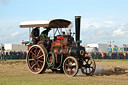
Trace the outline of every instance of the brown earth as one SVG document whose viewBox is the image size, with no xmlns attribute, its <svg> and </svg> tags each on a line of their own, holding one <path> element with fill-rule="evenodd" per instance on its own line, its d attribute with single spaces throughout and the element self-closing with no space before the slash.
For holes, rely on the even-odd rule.
<svg viewBox="0 0 128 85">
<path fill-rule="evenodd" d="M 61 85 L 59 84 L 64 85 L 127 85 L 128 83 L 128 60 L 94 60 L 96 61 L 96 65 L 97 67 L 96 71 L 93 76 L 86 76 L 79 73 L 77 76 L 73 77 L 68 77 L 64 74 L 54 73 L 53 74 L 51 70 L 46 70 L 46 72 L 45 73 L 40 75 L 38 73 L 37 75 L 33 74 L 28 70 L 27 65 L 25 60 L 9 60 L 5 61 L 0 61 L 0 85 L 35 85 L 37 83 L 38 83 L 37 85 Z"/>
<path fill-rule="evenodd" d="M 118 75 L 122 76 L 120 75 L 125 76 L 123 75 L 128 76 L 128 61 L 126 60 L 96 60 L 97 68 L 95 74 L 97 76 L 104 76 L 102 75 L 106 76 L 110 76 L 114 75 L 112 76 L 117 75 Z"/>
</svg>

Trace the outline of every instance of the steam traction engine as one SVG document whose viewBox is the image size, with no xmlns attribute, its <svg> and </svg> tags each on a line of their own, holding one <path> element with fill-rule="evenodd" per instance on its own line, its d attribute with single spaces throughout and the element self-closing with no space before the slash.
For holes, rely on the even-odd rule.
<svg viewBox="0 0 128 85">
<path fill-rule="evenodd" d="M 31 21 L 21 23 L 20 26 L 21 28 L 28 27 L 42 27 L 48 29 L 46 28 L 56 29 L 54 32 L 54 39 L 47 38 L 45 41 L 39 40 L 39 41 L 36 45 L 32 45 L 28 52 L 27 58 L 27 62 L 29 70 L 33 73 L 38 74 L 43 73 L 46 69 L 50 69 L 53 71 L 58 71 L 63 72 L 68 76 L 75 76 L 78 72 L 79 68 L 83 74 L 88 75 L 92 75 L 95 71 L 96 66 L 94 60 L 90 57 L 85 57 L 85 48 L 81 46 L 80 45 L 80 18 L 81 18 L 80 16 L 76 16 L 75 19 L 75 26 L 76 34 L 75 32 L 76 41 L 74 41 L 74 38 L 70 35 L 72 35 L 71 31 L 68 35 L 62 34 L 62 29 L 60 28 L 67 28 L 72 24 L 70 21 L 62 19 L 58 19 L 52 20 L 47 21 L 47 23 L 43 21 L 38 22 L 36 21 L 32 23 Z M 55 36 L 55 34 L 58 30 L 59 33 L 61 33 Z"/>
</svg>

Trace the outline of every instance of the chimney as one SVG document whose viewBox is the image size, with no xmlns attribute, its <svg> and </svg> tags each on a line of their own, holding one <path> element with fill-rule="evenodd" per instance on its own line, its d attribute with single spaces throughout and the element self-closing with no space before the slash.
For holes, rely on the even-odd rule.
<svg viewBox="0 0 128 85">
<path fill-rule="evenodd" d="M 75 32 L 76 44 L 77 42 L 76 46 L 80 46 L 80 24 L 81 16 L 75 16 Z"/>
</svg>

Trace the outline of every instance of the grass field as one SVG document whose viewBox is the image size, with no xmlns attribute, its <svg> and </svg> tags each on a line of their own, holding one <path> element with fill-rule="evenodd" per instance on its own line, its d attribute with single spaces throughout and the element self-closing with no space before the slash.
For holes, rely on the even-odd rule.
<svg viewBox="0 0 128 85">
<path fill-rule="evenodd" d="M 7 61 L 0 61 L 0 85 L 128 85 L 128 60 L 95 60 L 97 65 L 97 69 L 94 75 L 92 76 L 87 76 L 79 74 L 77 76 L 73 77 L 69 77 L 64 74 L 52 73 L 52 71 L 48 70 L 43 74 L 33 74 L 28 70 L 27 65 L 25 61 L 26 60 L 9 60 Z"/>
</svg>

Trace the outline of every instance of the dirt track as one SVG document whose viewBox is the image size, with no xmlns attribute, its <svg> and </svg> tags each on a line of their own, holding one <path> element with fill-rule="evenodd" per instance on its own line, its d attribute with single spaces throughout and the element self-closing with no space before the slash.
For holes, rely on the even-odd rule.
<svg viewBox="0 0 128 85">
<path fill-rule="evenodd" d="M 10 81 L 6 79 L 6 78 L 10 77 L 15 79 L 16 78 L 18 77 L 22 80 L 18 80 L 20 81 L 30 78 L 31 81 L 31 79 L 33 80 L 32 76 L 34 76 L 38 79 L 34 79 L 33 83 L 37 81 L 38 82 L 40 81 L 40 77 L 41 78 L 45 80 L 46 79 L 50 79 L 51 82 L 55 82 L 57 80 L 59 81 L 59 83 L 66 82 L 64 81 L 65 79 L 67 81 L 69 85 L 71 85 L 72 82 L 76 82 L 74 85 L 81 85 L 85 84 L 90 85 L 118 85 L 127 85 L 128 81 L 128 60 L 96 60 L 96 63 L 97 67 L 96 71 L 94 75 L 90 77 L 83 75 L 78 74 L 77 76 L 72 78 L 68 77 L 64 74 L 61 74 L 53 73 L 49 70 L 48 70 L 42 75 L 34 75 L 28 70 L 27 66 L 26 61 L 15 61 L 10 60 L 8 61 L 0 61 L 0 73 L 1 73 L 0 77 L 0 81 L 4 81 L 3 82 L 2 84 L 0 82 L 0 85 L 12 85 L 15 83 L 10 84 L 8 83 L 3 83 L 6 81 Z M 46 85 L 52 85 L 52 84 L 48 82 L 48 83 L 44 81 Z M 54 83 L 55 85 L 59 85 L 58 83 L 56 83 L 58 84 Z M 25 85 L 23 84 L 17 84 L 20 85 Z M 29 84 L 24 84 L 27 85 L 31 85 Z M 73 79 L 72 81 L 69 79 Z M 65 85 L 67 84 L 63 84 L 61 85 Z M 42 83 L 38 85 L 40 85 L 43 83 L 41 82 Z M 80 80 L 80 83 L 77 83 L 79 82 Z M 2 79 L 4 78 L 5 80 Z M 57 78 L 62 78 L 60 79 Z M 94 82 L 96 83 L 93 83 Z"/>
<path fill-rule="evenodd" d="M 107 60 L 108 61 L 100 60 L 95 60 L 96 62 L 96 70 L 94 74 L 96 76 L 103 76 L 104 74 L 104 76 L 119 75 L 124 75 L 128 76 L 128 63 L 122 63 L 118 61 L 114 62 Z M 4 68 L 8 68 L 13 69 L 14 67 L 15 71 L 19 69 L 23 70 L 21 69 L 28 70 L 27 66 L 26 61 L 1 61 L 0 64 L 1 67 Z M 127 62 L 124 60 L 121 61 L 124 62 L 122 61 Z M 48 72 L 50 71 L 46 71 L 46 73 Z M 2 70 L 1 68 L 0 70 Z"/>
<path fill-rule="evenodd" d="M 97 68 L 95 74 L 95 75 L 100 76 L 104 76 L 102 75 L 107 76 L 118 75 L 122 76 L 120 75 L 124 75 L 128 77 L 128 61 L 124 60 L 108 60 L 104 61 L 96 60 Z"/>
</svg>

